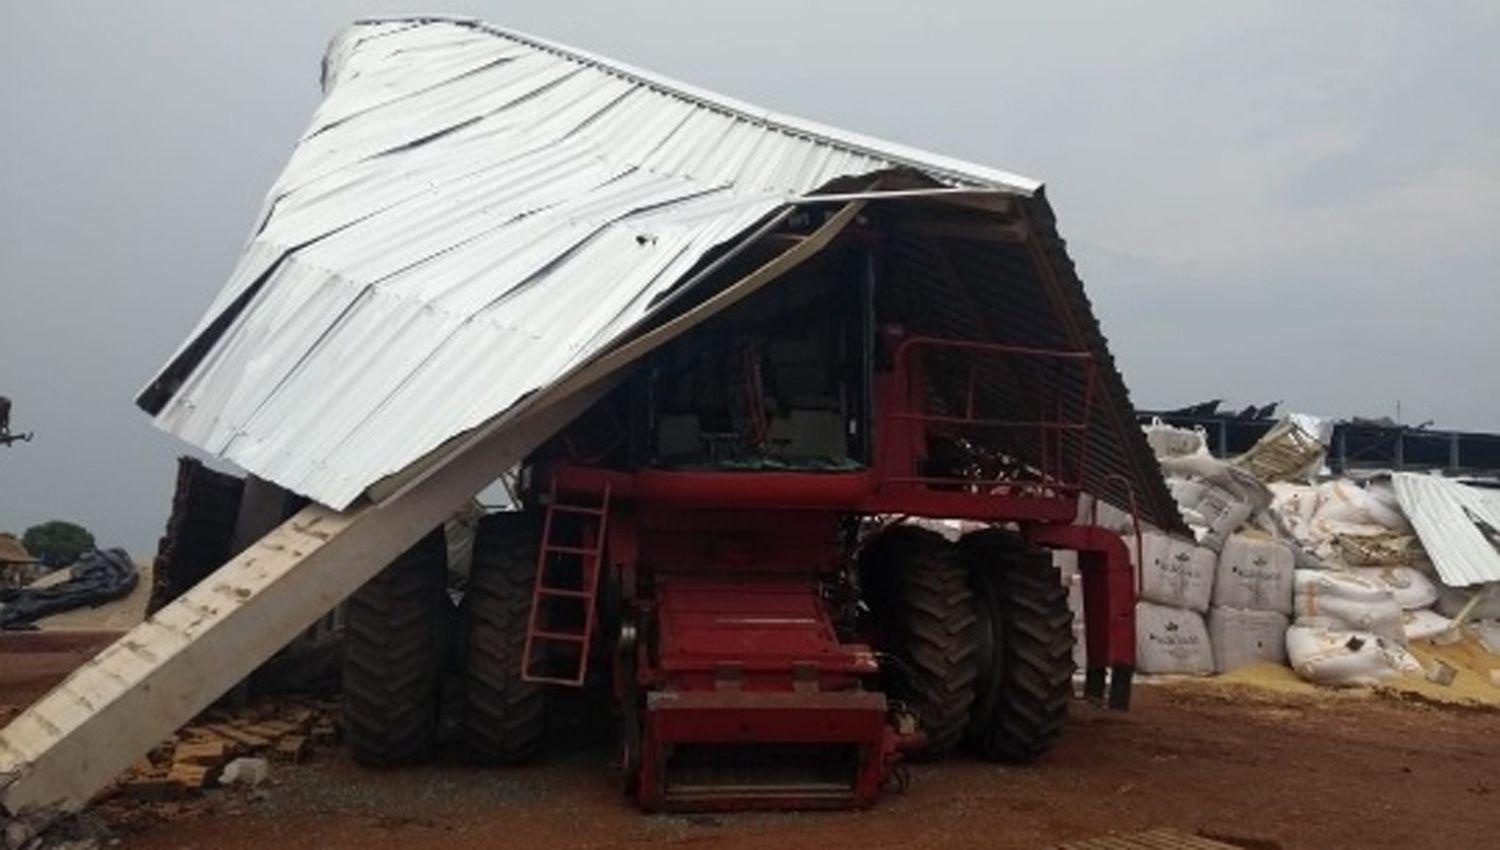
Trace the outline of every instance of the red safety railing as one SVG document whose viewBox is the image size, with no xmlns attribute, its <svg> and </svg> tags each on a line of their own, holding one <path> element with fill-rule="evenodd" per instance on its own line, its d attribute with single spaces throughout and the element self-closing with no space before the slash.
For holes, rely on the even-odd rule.
<svg viewBox="0 0 1500 850">
<path fill-rule="evenodd" d="M 1000 476 L 990 479 L 898 473 L 884 475 L 885 482 L 947 487 L 966 486 L 989 492 L 1023 493 L 1040 496 L 1075 496 L 1080 494 L 1088 461 L 1089 422 L 1096 381 L 1096 366 L 1092 352 L 918 336 L 902 339 L 894 350 L 894 395 L 887 419 L 918 425 L 917 440 L 944 431 L 967 436 L 978 445 L 986 445 L 985 433 L 1034 431 L 1034 456 L 1009 458 L 1025 467 L 1025 477 Z M 1070 398 L 1076 385 L 1051 387 L 1057 391 L 1049 398 L 1028 398 L 1030 408 L 1051 411 L 1041 418 L 1005 419 L 982 415 L 980 376 L 986 362 L 992 363 L 998 376 L 1008 371 L 1018 376 L 1025 360 L 1048 360 L 1063 368 L 1077 368 L 1082 386 L 1080 397 Z M 955 399 L 957 411 L 928 411 L 929 355 L 936 351 L 958 354 L 967 373 L 962 380 L 962 398 Z M 1034 390 L 1047 391 L 1046 378 L 1033 370 Z"/>
</svg>

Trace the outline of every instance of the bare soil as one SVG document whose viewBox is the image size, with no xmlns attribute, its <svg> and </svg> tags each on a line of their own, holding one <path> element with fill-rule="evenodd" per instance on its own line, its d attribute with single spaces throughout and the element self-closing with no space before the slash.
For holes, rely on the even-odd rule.
<svg viewBox="0 0 1500 850">
<path fill-rule="evenodd" d="M 152 808 L 118 799 L 101 806 L 126 848 L 403 848 L 619 848 L 663 845 L 723 848 L 1039 848 L 1071 840 L 1165 826 L 1250 848 L 1492 848 L 1500 827 L 1500 712 L 1488 708 L 1441 706 L 1391 693 L 1359 696 L 1278 692 L 1225 683 L 1176 682 L 1138 687 L 1135 708 L 1125 715 L 1076 703 L 1071 727 L 1057 750 L 1041 764 L 1019 769 L 960 759 L 910 767 L 910 788 L 865 812 L 644 816 L 619 795 L 604 735 L 576 729 L 561 737 L 580 743 L 534 767 L 490 770 L 467 767 L 456 759 L 426 768 L 381 772 L 357 767 L 341 750 L 321 752 L 313 763 L 295 766 L 273 765 L 273 783 L 255 793 L 218 791 L 196 802 Z"/>
<path fill-rule="evenodd" d="M 91 629 L 87 630 L 46 631 L 42 630 L 0 632 L 0 720 L 6 719 L 6 708 L 17 711 L 35 701 L 81 665 L 122 635 L 124 631 Z"/>
</svg>

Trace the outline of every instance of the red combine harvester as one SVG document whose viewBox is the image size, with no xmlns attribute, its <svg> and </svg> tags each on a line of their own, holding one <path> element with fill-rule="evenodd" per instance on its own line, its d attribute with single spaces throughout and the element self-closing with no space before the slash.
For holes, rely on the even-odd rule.
<svg viewBox="0 0 1500 850">
<path fill-rule="evenodd" d="M 1076 550 L 1084 579 L 1089 695 L 1122 709 L 1128 705 L 1134 650 L 1132 568 L 1121 535 L 1075 522 L 1086 475 L 1099 365 L 1089 349 L 1035 347 L 986 333 L 968 305 L 935 302 L 892 255 L 901 219 L 868 213 L 819 254 L 730 309 L 651 353 L 586 414 L 529 457 L 514 481 L 523 509 L 482 519 L 461 615 L 466 748 L 486 762 L 532 759 L 544 744 L 549 690 L 593 684 L 610 688 L 618 712 L 625 788 L 648 810 L 863 806 L 876 801 L 902 757 L 933 758 L 961 746 L 983 758 L 1022 763 L 1044 754 L 1059 736 L 1073 688 L 1073 620 L 1051 550 Z M 429 673 L 402 678 L 377 664 L 360 666 L 361 645 L 400 640 L 402 624 L 434 621 L 400 614 L 440 600 L 430 575 L 441 548 L 431 537 L 356 595 L 349 611 L 352 665 L 346 670 L 351 739 L 360 758 L 377 764 L 405 761 L 430 742 L 432 703 L 394 712 L 389 697 L 408 678 L 431 694 Z M 759 241 L 773 247 L 804 238 L 794 224 Z"/>
</svg>

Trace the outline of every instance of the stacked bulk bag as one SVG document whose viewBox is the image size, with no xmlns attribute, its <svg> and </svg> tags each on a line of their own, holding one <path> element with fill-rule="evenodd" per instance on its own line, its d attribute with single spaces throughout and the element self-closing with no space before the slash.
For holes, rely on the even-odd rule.
<svg viewBox="0 0 1500 850">
<path fill-rule="evenodd" d="M 1389 479 L 1377 478 L 1361 483 L 1348 479 L 1337 479 L 1310 486 L 1280 483 L 1269 485 L 1274 497 L 1268 515 L 1297 543 L 1298 567 L 1314 567 L 1334 570 L 1333 583 L 1342 581 L 1336 576 L 1351 576 L 1390 593 L 1405 625 L 1398 638 L 1390 626 L 1398 612 L 1382 601 L 1374 611 L 1364 610 L 1362 618 L 1380 620 L 1383 635 L 1399 641 L 1429 639 L 1445 631 L 1446 617 L 1458 612 L 1451 593 L 1433 579 L 1432 568 L 1421 543 L 1403 513 Z M 1334 609 L 1360 604 L 1346 598 L 1330 603 Z M 1348 591 L 1357 585 L 1341 584 Z"/>
<path fill-rule="evenodd" d="M 1141 598 L 1164 606 L 1188 609 L 1202 614 L 1208 610 L 1214 588 L 1216 555 L 1211 550 L 1188 541 L 1161 533 L 1153 532 L 1142 535 L 1139 573 Z"/>
<path fill-rule="evenodd" d="M 1136 606 L 1136 655 L 1137 667 L 1141 672 L 1163 674 L 1208 675 L 1214 672 L 1214 659 L 1208 632 L 1202 615 L 1189 609 L 1169 607 L 1141 600 Z"/>
<path fill-rule="evenodd" d="M 1285 665 L 1287 661 L 1286 640 L 1290 619 L 1286 614 L 1276 611 L 1243 609 L 1224 606 L 1214 606 L 1208 616 L 1208 630 L 1216 672 L 1222 673 L 1255 663 L 1272 663 Z"/>
<path fill-rule="evenodd" d="M 1272 498 L 1270 511 L 1300 547 L 1327 567 L 1415 565 L 1426 559 L 1410 525 L 1401 513 L 1392 493 L 1375 482 L 1364 488 L 1349 479 L 1338 479 L 1311 486 L 1282 483 L 1269 485 Z"/>
<path fill-rule="evenodd" d="M 1342 630 L 1315 624 L 1306 624 L 1300 622 L 1288 630 L 1286 640 L 1289 659 L 1295 671 L 1304 679 L 1321 685 L 1346 686 L 1375 685 L 1384 679 L 1402 673 L 1422 673 L 1421 665 L 1400 645 L 1368 632 Z"/>
<path fill-rule="evenodd" d="M 1193 529 L 1199 543 L 1216 551 L 1222 548 L 1225 541 L 1254 515 L 1271 504 L 1271 493 L 1250 474 L 1205 454 L 1158 458 L 1173 496 L 1186 523 Z"/>
<path fill-rule="evenodd" d="M 1129 512 L 1121 509 L 1088 493 L 1082 493 L 1078 500 L 1079 509 L 1074 524 L 1084 526 L 1095 526 L 1109 530 L 1122 535 L 1134 535 L 1136 527 L 1136 518 Z"/>
<path fill-rule="evenodd" d="M 1249 534 L 1235 534 L 1227 540 L 1218 560 L 1212 597 L 1213 605 L 1243 609 L 1272 611 L 1288 615 L 1292 609 L 1294 590 L 1294 560 L 1291 548 L 1282 542 Z"/>
<path fill-rule="evenodd" d="M 1068 604 L 1072 615 L 1073 655 L 1076 670 L 1086 670 L 1086 640 L 1082 577 L 1078 563 L 1078 552 L 1070 550 L 1053 550 L 1052 555 L 1054 565 L 1064 586 L 1068 592 Z"/>
<path fill-rule="evenodd" d="M 1297 570 L 1295 574 L 1294 610 L 1298 624 L 1316 625 L 1334 629 L 1370 633 L 1396 644 L 1403 644 L 1405 639 L 1402 610 L 1390 589 L 1346 571 Z"/>
<path fill-rule="evenodd" d="M 1407 611 L 1430 608 L 1439 600 L 1437 586 L 1428 576 L 1415 568 L 1407 566 L 1390 566 L 1386 567 L 1352 567 L 1347 572 L 1375 585 L 1381 586 L 1391 591 L 1393 597 L 1400 608 Z"/>
<path fill-rule="evenodd" d="M 1295 564 L 1292 549 L 1279 541 L 1246 533 L 1234 534 L 1226 541 L 1217 563 L 1208 625 L 1214 653 L 1216 671 L 1221 673 L 1253 663 L 1266 662 L 1284 664 L 1286 660 L 1284 639 L 1293 605 Z"/>
<path fill-rule="evenodd" d="M 1430 640 L 1451 629 L 1455 621 L 1429 609 L 1405 610 L 1402 614 L 1404 636 L 1408 642 L 1416 640 Z"/>
<path fill-rule="evenodd" d="M 1406 618 L 1390 587 L 1346 571 L 1298 570 L 1295 577 L 1295 623 L 1287 632 L 1287 651 L 1292 666 L 1301 677 L 1321 685 L 1370 685 L 1400 673 L 1422 673 L 1421 664 L 1405 650 Z"/>
<path fill-rule="evenodd" d="M 1186 456 L 1191 455 L 1207 455 L 1206 436 L 1202 427 L 1191 429 L 1181 428 L 1163 423 L 1160 418 L 1154 418 L 1150 424 L 1142 427 L 1148 443 L 1157 458 Z"/>
<path fill-rule="evenodd" d="M 1203 613 L 1208 610 L 1213 588 L 1216 553 L 1191 541 L 1152 531 L 1142 536 L 1138 574 L 1141 601 L 1137 605 L 1137 668 L 1144 673 L 1177 674 L 1205 674 L 1213 672 L 1213 656 Z"/>
</svg>

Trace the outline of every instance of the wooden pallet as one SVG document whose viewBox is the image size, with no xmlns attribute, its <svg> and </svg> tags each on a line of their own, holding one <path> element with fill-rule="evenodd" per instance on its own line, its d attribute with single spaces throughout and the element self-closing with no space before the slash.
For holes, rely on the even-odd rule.
<svg viewBox="0 0 1500 850">
<path fill-rule="evenodd" d="M 1058 845 L 1055 850 L 1239 850 L 1235 846 L 1169 828 L 1157 828 L 1145 832 L 1123 835 L 1111 835 Z"/>
</svg>

